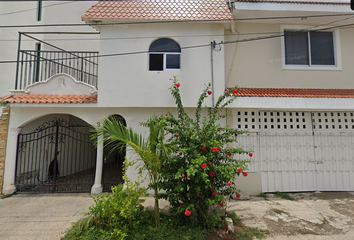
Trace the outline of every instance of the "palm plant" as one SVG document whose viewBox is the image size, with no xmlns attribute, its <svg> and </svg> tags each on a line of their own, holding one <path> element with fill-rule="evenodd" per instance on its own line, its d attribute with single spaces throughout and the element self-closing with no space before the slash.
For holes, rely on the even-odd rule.
<svg viewBox="0 0 354 240">
<path fill-rule="evenodd" d="M 140 170 L 146 170 L 148 174 L 150 182 L 150 187 L 154 190 L 155 206 L 154 208 L 155 212 L 155 222 L 156 228 L 160 223 L 159 218 L 160 220 L 158 197 L 158 185 L 160 178 L 161 167 L 164 160 L 167 156 L 167 148 L 164 143 L 164 137 L 165 135 L 163 127 L 162 118 L 154 116 L 147 121 L 144 125 L 149 127 L 149 136 L 146 140 L 143 135 L 136 132 L 131 128 L 125 126 L 121 121 L 114 118 L 105 118 L 101 120 L 101 124 L 95 128 L 93 138 L 97 144 L 101 141 L 103 141 L 105 146 L 112 152 L 117 149 L 123 151 L 127 145 L 133 149 L 138 155 L 141 161 Z"/>
</svg>

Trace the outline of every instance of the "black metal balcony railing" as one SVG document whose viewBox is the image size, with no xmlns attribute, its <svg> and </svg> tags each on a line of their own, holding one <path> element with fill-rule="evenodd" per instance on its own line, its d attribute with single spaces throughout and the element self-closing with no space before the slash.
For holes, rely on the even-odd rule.
<svg viewBox="0 0 354 240">
<path fill-rule="evenodd" d="M 98 52 L 84 52 L 50 51 L 24 50 L 19 50 L 19 54 L 15 90 L 22 90 L 33 83 L 46 81 L 49 78 L 55 74 L 60 73 L 64 73 L 68 74 L 77 80 L 94 86 L 97 88 L 98 66 Z"/>
</svg>

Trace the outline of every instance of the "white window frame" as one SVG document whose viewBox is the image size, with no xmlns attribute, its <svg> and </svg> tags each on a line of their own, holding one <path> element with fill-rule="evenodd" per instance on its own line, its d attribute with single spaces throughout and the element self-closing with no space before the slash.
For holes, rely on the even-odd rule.
<svg viewBox="0 0 354 240">
<path fill-rule="evenodd" d="M 325 30 L 330 27 L 328 26 L 314 27 L 313 26 L 303 25 L 282 25 L 281 28 L 281 55 L 282 69 L 297 70 L 342 70 L 342 65 L 341 58 L 339 30 L 337 29 L 331 29 Z M 334 55 L 334 57 L 335 65 L 298 65 L 286 64 L 285 61 L 285 44 L 284 31 L 289 30 L 321 30 L 319 29 L 324 29 L 323 31 L 329 32 L 333 32 Z M 310 47 L 309 50 L 309 57 L 311 57 L 310 52 Z M 310 46 L 310 42 L 308 40 L 309 44 Z"/>
<path fill-rule="evenodd" d="M 151 70 L 149 69 L 150 67 L 150 54 L 162 54 L 163 56 L 163 70 L 160 70 L 161 71 L 166 71 L 177 70 L 181 70 L 181 53 L 179 52 L 149 52 L 148 56 L 148 70 L 151 72 L 159 72 L 159 70 Z M 179 55 L 180 57 L 180 67 L 178 68 L 166 68 L 166 62 L 167 58 L 166 55 Z"/>
</svg>

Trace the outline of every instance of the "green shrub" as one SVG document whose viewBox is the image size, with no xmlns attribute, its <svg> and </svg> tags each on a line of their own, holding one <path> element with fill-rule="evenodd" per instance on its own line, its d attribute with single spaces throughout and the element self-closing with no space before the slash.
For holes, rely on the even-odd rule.
<svg viewBox="0 0 354 240">
<path fill-rule="evenodd" d="M 165 128 L 167 132 L 172 134 L 172 136 L 167 144 L 174 147 L 175 153 L 170 155 L 164 162 L 161 175 L 162 179 L 159 187 L 167 192 L 164 196 L 170 203 L 172 212 L 178 214 L 182 223 L 195 225 L 203 225 L 207 227 L 214 227 L 213 224 L 218 224 L 221 219 L 215 212 L 208 211 L 215 205 L 219 205 L 223 206 L 225 202 L 224 195 L 237 194 L 239 191 L 234 184 L 235 177 L 241 174 L 248 175 L 244 172 L 247 168 L 246 164 L 248 160 L 246 155 L 244 160 L 235 160 L 234 154 L 248 154 L 249 152 L 239 148 L 234 148 L 232 143 L 237 141 L 237 135 L 244 132 L 228 127 L 222 127 L 217 121 L 228 116 L 223 109 L 236 99 L 232 96 L 237 92 L 236 88 L 232 88 L 219 97 L 214 107 L 206 108 L 207 115 L 204 117 L 201 116 L 202 107 L 204 100 L 212 94 L 210 90 L 211 83 L 204 89 L 199 99 L 194 117 L 192 119 L 185 111 L 182 102 L 179 90 L 180 85 L 174 77 L 171 92 L 176 101 L 177 109 L 177 117 L 170 113 L 165 118 L 166 124 Z"/>
</svg>

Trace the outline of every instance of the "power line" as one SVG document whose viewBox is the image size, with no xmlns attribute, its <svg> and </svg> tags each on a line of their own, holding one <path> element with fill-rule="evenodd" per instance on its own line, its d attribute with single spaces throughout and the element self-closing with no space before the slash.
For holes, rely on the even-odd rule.
<svg viewBox="0 0 354 240">
<path fill-rule="evenodd" d="M 1 13 L 0 16 L 10 15 L 20 13 L 32 11 L 37 10 L 37 8 L 30 8 L 32 9 L 27 9 L 16 11 L 4 13 Z M 44 8 L 46 8 L 54 6 L 66 4 L 70 4 L 74 2 L 65 2 L 63 3 L 57 3 L 41 7 Z"/>
<path fill-rule="evenodd" d="M 333 14 L 313 15 L 291 16 L 271 17 L 249 18 L 222 19 L 214 20 L 175 20 L 153 21 L 140 21 L 128 22 L 120 23 L 122 22 L 100 23 L 89 23 L 91 24 L 83 23 L 73 23 L 51 24 L 41 24 L 35 25 L 37 24 L 19 25 L 0 25 L 0 28 L 23 28 L 46 27 L 66 27 L 89 26 L 101 26 L 124 25 L 148 24 L 169 23 L 189 23 L 212 22 L 225 22 L 238 21 L 261 20 L 272 20 L 281 19 L 308 18 L 331 17 L 338 16 L 336 17 L 345 16 L 354 16 L 354 13 L 348 14 Z"/>
<path fill-rule="evenodd" d="M 232 41 L 228 41 L 221 43 L 218 44 L 222 45 L 231 44 L 235 43 L 248 42 L 262 40 L 275 38 L 282 37 L 285 35 L 283 34 L 279 34 L 275 35 L 272 35 L 261 37 L 254 38 L 250 38 Z M 123 56 L 130 55 L 142 54 L 149 53 L 149 51 L 138 51 L 136 52 L 117 53 L 107 54 L 103 54 L 95 56 L 94 57 L 102 58 L 103 57 Z M 352 26 L 354 26 L 354 24 L 344 24 L 346 25 L 335 26 L 318 29 L 312 30 L 311 31 L 315 32 L 316 31 L 321 31 L 330 30 L 336 28 L 346 28 Z M 191 49 L 204 47 L 208 47 L 210 46 L 209 42 L 208 44 L 197 45 L 184 47 L 181 47 L 181 49 Z M 301 32 L 308 32 L 309 30 L 307 29 L 300 29 L 302 30 L 294 31 L 293 34 L 295 34 Z M 2 63 L 17 63 L 17 61 L 12 60 L 14 61 L 8 60 L 10 61 L 0 61 L 0 65 Z M 91 58 L 89 57 L 81 57 L 84 58 Z M 65 58 L 68 59 L 72 59 L 70 58 Z"/>
</svg>

